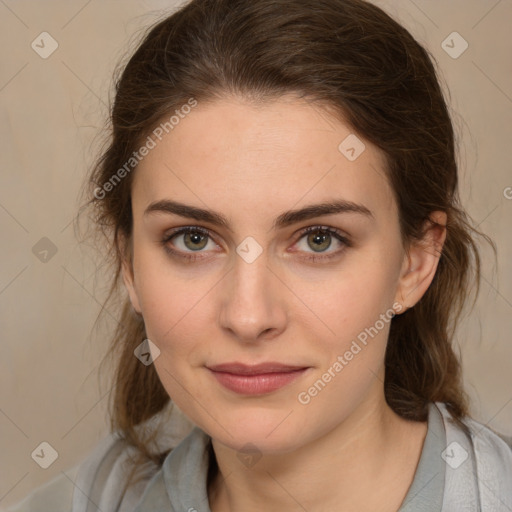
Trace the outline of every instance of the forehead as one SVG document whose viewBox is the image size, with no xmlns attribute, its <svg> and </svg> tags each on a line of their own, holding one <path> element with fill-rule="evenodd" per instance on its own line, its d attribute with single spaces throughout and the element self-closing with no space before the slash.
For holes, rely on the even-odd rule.
<svg viewBox="0 0 512 512">
<path fill-rule="evenodd" d="M 164 199 L 174 199 L 201 207 L 207 205 L 213 209 L 224 211 L 227 216 L 236 217 L 236 211 L 250 213 L 253 220 L 256 211 L 263 217 L 302 205 L 328 200 L 339 199 L 365 204 L 368 208 L 379 213 L 393 213 L 395 206 L 390 188 L 384 172 L 384 157 L 380 150 L 353 132 L 349 125 L 335 118 L 319 107 L 291 96 L 258 105 L 233 97 L 198 105 L 182 118 L 159 140 L 154 137 L 156 144 L 142 160 L 136 168 L 132 191 L 135 210 L 145 209 L 149 203 Z"/>
</svg>

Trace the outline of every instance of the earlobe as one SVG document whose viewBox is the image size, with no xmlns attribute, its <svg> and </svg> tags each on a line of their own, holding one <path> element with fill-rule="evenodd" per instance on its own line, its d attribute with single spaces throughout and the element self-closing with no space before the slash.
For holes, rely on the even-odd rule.
<svg viewBox="0 0 512 512">
<path fill-rule="evenodd" d="M 123 256 L 122 267 L 122 276 L 124 284 L 129 296 L 132 306 L 136 312 L 136 313 L 141 314 L 141 308 L 139 303 L 138 296 L 135 285 L 134 273 L 132 259 L 124 249 L 122 252 Z"/>
<path fill-rule="evenodd" d="M 442 252 L 442 248 L 446 237 L 446 221 L 447 217 L 445 212 L 437 211 L 432 213 L 430 217 L 431 221 L 427 221 L 425 225 L 424 236 L 422 240 L 411 245 L 405 256 L 395 300 L 403 306 L 403 312 L 412 307 L 420 300 L 427 290 L 434 278 Z"/>
</svg>

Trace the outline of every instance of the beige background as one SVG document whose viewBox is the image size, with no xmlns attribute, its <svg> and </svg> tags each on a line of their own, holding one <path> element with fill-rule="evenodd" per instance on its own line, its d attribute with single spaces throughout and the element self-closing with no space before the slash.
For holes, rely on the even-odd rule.
<svg viewBox="0 0 512 512">
<path fill-rule="evenodd" d="M 97 137 L 106 115 L 113 67 L 137 39 L 139 29 L 155 21 L 161 10 L 176 5 L 173 1 L 80 0 L 68 1 L 0 0 L 1 65 L 0 70 L 0 162 L 0 227 L 2 254 L 0 269 L 1 382 L 0 415 L 0 507 L 14 503 L 34 488 L 80 461 L 106 432 L 106 386 L 98 386 L 97 374 L 107 337 L 90 332 L 101 304 L 103 279 L 95 275 L 94 252 L 77 244 L 71 223 L 77 211 L 77 195 L 87 166 L 91 165 Z M 482 291 L 474 313 L 465 318 L 456 338 L 462 352 L 467 388 L 473 398 L 473 417 L 512 436 L 512 345 L 510 338 L 512 311 L 512 238 L 509 231 L 512 214 L 512 188 L 512 175 L 509 156 L 512 121 L 512 37 L 512 3 L 508 0 L 405 0 L 382 2 L 376 2 L 401 21 L 436 57 L 452 97 L 451 104 L 461 143 L 461 196 L 475 222 L 497 242 L 499 263 L 495 268 L 489 250 L 485 251 Z M 44 440 L 58 450 L 58 459 L 45 471 L 32 460 L 31 453 Z M 30 46 L 42 31 L 49 32 L 59 45 L 53 54 L 44 60 Z M 470 44 L 467 50 L 455 60 L 440 45 L 455 30 Z M 45 263 L 31 251 L 43 236 L 50 239 L 58 251 Z"/>
</svg>

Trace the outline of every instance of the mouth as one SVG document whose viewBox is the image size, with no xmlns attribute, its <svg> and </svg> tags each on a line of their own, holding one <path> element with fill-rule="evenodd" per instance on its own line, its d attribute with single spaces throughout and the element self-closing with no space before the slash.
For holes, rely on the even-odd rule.
<svg viewBox="0 0 512 512">
<path fill-rule="evenodd" d="M 210 372 L 222 386 L 236 393 L 246 395 L 260 395 L 270 393 L 286 386 L 304 374 L 310 368 L 302 366 L 292 366 L 272 362 L 255 365 L 247 365 L 240 363 L 228 363 L 206 367 Z"/>
</svg>

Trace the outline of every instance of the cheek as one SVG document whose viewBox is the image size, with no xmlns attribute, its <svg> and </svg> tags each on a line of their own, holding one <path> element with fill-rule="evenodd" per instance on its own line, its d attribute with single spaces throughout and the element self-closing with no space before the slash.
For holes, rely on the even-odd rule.
<svg viewBox="0 0 512 512">
<path fill-rule="evenodd" d="M 367 265 L 364 271 L 331 282 L 331 292 L 325 295 L 323 301 L 318 301 L 316 306 L 324 323 L 330 328 L 321 330 L 326 333 L 321 339 L 322 345 L 318 344 L 319 365 L 315 373 L 299 391 L 296 400 L 306 410 L 314 423 L 315 417 L 322 418 L 323 411 L 327 409 L 332 411 L 331 418 L 321 427 L 327 430 L 351 412 L 384 379 L 383 368 L 389 330 L 393 316 L 394 282 L 388 268 L 382 264 Z M 311 325 L 307 328 L 312 331 L 315 325 Z"/>
<path fill-rule="evenodd" d="M 152 270 L 140 274 L 140 290 L 142 298 L 142 308 L 147 336 L 160 350 L 159 356 L 154 360 L 155 369 L 163 386 L 168 394 L 181 410 L 196 421 L 197 412 L 190 399 L 191 395 L 196 399 L 202 400 L 203 390 L 196 383 L 194 377 L 196 369 L 208 353 L 208 344 L 204 344 L 208 323 L 205 317 L 204 307 L 208 288 L 168 275 L 164 276 L 153 266 Z"/>
<path fill-rule="evenodd" d="M 325 286 L 321 287 L 322 293 L 317 289 L 302 290 L 303 296 L 307 297 L 304 302 L 314 304 L 314 309 L 318 314 L 319 318 L 335 333 L 336 337 L 344 343 L 357 337 L 359 333 L 372 326 L 380 319 L 382 314 L 389 314 L 394 300 L 397 282 L 394 270 L 383 260 L 372 258 L 365 261 L 361 260 L 358 264 L 331 276 Z"/>
<path fill-rule="evenodd" d="M 136 267 L 137 289 L 148 338 L 160 348 L 161 355 L 155 363 L 157 368 L 164 366 L 170 370 L 179 366 L 179 361 L 187 360 L 193 366 L 200 364 L 199 354 L 204 357 L 204 351 L 195 350 L 207 334 L 207 330 L 212 323 L 207 311 L 211 306 L 208 294 L 213 292 L 216 282 L 213 276 L 206 274 L 191 279 L 189 271 L 184 278 L 166 259 L 166 255 L 162 256 L 150 250 L 141 249 L 139 253 Z"/>
</svg>

